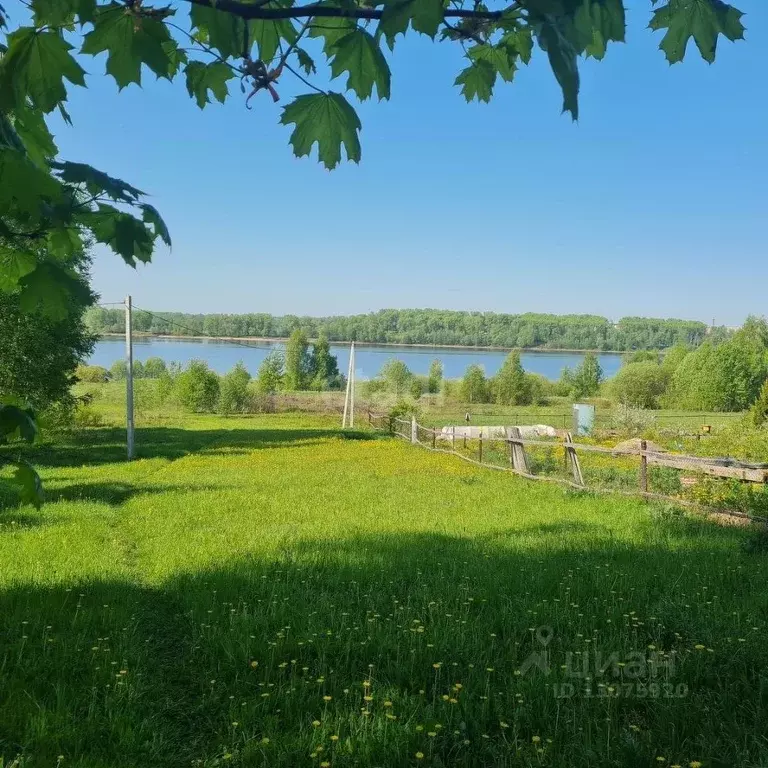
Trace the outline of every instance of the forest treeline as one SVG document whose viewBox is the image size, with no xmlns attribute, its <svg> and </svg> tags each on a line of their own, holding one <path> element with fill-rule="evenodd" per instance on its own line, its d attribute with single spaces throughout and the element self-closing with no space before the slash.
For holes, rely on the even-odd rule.
<svg viewBox="0 0 768 768">
<path fill-rule="evenodd" d="M 274 316 L 266 313 L 240 314 L 196 314 L 135 311 L 133 321 L 135 331 L 160 335 L 287 338 L 296 330 L 302 330 L 312 339 L 324 334 L 330 341 L 384 343 L 453 345 L 552 349 L 618 351 L 645 349 L 665 349 L 680 344 L 696 348 L 712 332 L 705 323 L 685 320 L 626 317 L 614 323 L 604 317 L 588 315 L 507 314 L 436 310 L 432 309 L 408 310 L 386 309 L 362 315 L 325 317 Z M 93 307 L 85 317 L 89 328 L 96 333 L 123 333 L 125 320 L 122 310 Z M 716 334 L 725 335 L 725 329 L 717 329 Z"/>
</svg>

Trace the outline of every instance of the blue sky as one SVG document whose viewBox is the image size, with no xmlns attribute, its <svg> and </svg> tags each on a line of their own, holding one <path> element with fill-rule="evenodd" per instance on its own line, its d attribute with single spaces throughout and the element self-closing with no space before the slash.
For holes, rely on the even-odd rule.
<svg viewBox="0 0 768 768">
<path fill-rule="evenodd" d="M 462 65 L 460 47 L 411 34 L 391 56 L 392 100 L 361 105 L 363 160 L 328 173 L 313 159 L 294 159 L 277 107 L 264 93 L 247 112 L 237 87 L 229 103 L 199 110 L 187 96 L 182 77 L 173 85 L 145 73 L 143 90 L 133 85 L 119 94 L 112 79 L 103 77 L 104 59 L 85 59 L 90 89 L 72 89 L 70 99 L 74 128 L 55 126 L 63 157 L 90 163 L 149 192 L 172 230 L 174 249 L 161 251 L 151 265 L 133 270 L 105 251 L 97 253 L 93 281 L 104 301 L 117 301 L 130 292 L 139 306 L 167 310 L 327 314 L 363 312 L 385 307 L 431 307 L 512 312 L 536 311 L 683 317 L 736 324 L 749 313 L 764 314 L 768 272 L 768 106 L 764 81 L 768 65 L 768 4 L 763 0 L 733 0 L 746 13 L 747 43 L 721 42 L 716 65 L 706 65 L 691 44 L 686 62 L 670 68 L 657 48 L 661 35 L 647 30 L 651 0 L 630 0 L 628 44 L 612 46 L 604 62 L 587 61 L 582 66 L 581 120 L 576 124 L 560 114 L 561 96 L 540 50 L 511 85 L 501 84 L 491 105 L 466 104 L 452 82 Z M 283 104 L 307 88 L 287 79 L 279 85 Z"/>
</svg>

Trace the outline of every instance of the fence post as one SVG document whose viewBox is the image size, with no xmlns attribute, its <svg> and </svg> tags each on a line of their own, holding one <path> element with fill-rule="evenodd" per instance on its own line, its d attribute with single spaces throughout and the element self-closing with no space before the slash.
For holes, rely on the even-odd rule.
<svg viewBox="0 0 768 768">
<path fill-rule="evenodd" d="M 411 424 L 411 444 L 418 444 L 418 427 L 415 416 L 412 415 Z"/>
<path fill-rule="evenodd" d="M 455 451 L 455 426 L 452 426 L 451 431 L 451 440 L 452 450 Z"/>
<path fill-rule="evenodd" d="M 572 441 L 572 434 L 567 431 L 566 436 L 565 450 L 570 462 L 575 483 L 580 486 L 584 486 L 585 485 L 580 465 L 576 451 Z"/>
<path fill-rule="evenodd" d="M 482 464 L 483 456 L 483 446 L 482 431 L 481 429 L 479 436 L 479 463 Z"/>
<path fill-rule="evenodd" d="M 648 492 L 648 472 L 647 465 L 648 467 L 647 458 L 645 452 L 647 448 L 647 443 L 644 439 L 640 441 L 641 454 L 640 473 L 640 490 L 643 494 Z"/>
<path fill-rule="evenodd" d="M 436 430 L 434 427 L 432 430 L 432 448 L 435 449 L 436 447 Z"/>
<path fill-rule="evenodd" d="M 368 423 L 370 428 L 372 426 L 373 420 L 372 414 L 370 408 L 367 411 Z"/>
</svg>

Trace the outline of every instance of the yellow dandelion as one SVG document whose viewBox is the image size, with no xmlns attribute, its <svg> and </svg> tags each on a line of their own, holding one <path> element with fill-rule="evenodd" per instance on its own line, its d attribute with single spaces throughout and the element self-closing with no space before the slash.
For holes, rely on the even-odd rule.
<svg viewBox="0 0 768 768">
<path fill-rule="evenodd" d="M 324 702 L 329 702 L 332 700 L 332 696 L 328 695 L 326 695 L 322 697 Z"/>
<path fill-rule="evenodd" d="M 424 758 L 424 753 L 419 751 L 415 753 L 415 755 L 416 759 L 420 760 Z"/>
<path fill-rule="evenodd" d="M 702 768 L 702 762 L 698 761 L 691 761 L 689 764 L 689 768 Z"/>
<path fill-rule="evenodd" d="M 319 727 L 321 724 L 322 723 L 318 720 L 314 720 L 311 724 L 315 727 Z"/>
<path fill-rule="evenodd" d="M 437 735 L 436 731 L 429 731 L 428 733 L 427 731 L 427 736 L 432 737 L 436 737 Z"/>
<path fill-rule="evenodd" d="M 532 743 L 537 744 L 541 742 L 541 740 L 540 736 L 536 735 L 534 735 L 531 740 L 532 740 Z"/>
<path fill-rule="evenodd" d="M 267 737 L 263 737 L 261 740 L 261 744 L 266 745 L 270 743 L 270 739 Z"/>
<path fill-rule="evenodd" d="M 253 659 L 250 663 L 251 668 L 255 668 L 258 667 L 258 661 L 254 660 Z"/>
<path fill-rule="evenodd" d="M 335 734 L 330 736 L 330 740 L 334 742 L 338 741 L 339 740 L 339 736 Z"/>
<path fill-rule="evenodd" d="M 661 763 L 662 763 L 666 762 L 666 758 L 662 756 L 657 756 L 656 758 L 656 762 Z"/>
<path fill-rule="evenodd" d="M 330 768 L 331 764 L 329 761 L 324 761 L 320 763 L 320 768 Z"/>
<path fill-rule="evenodd" d="M 387 708 L 391 708 L 393 706 L 392 702 L 387 700 L 383 702 L 383 706 Z"/>
</svg>

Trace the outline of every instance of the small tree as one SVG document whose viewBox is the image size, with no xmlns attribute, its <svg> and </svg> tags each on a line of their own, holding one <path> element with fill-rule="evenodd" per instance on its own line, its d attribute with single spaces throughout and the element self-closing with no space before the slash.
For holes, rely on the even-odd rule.
<svg viewBox="0 0 768 768">
<path fill-rule="evenodd" d="M 592 351 L 585 354 L 581 363 L 573 373 L 571 395 L 575 399 L 580 399 L 596 395 L 603 379 L 603 372 L 596 355 Z"/>
<path fill-rule="evenodd" d="M 175 380 L 173 375 L 167 370 L 158 377 L 157 392 L 158 400 L 161 405 L 165 403 L 172 395 L 175 387 Z"/>
<path fill-rule="evenodd" d="M 167 369 L 166 363 L 161 357 L 154 356 L 147 359 L 144 364 L 144 378 L 158 379 Z"/>
<path fill-rule="evenodd" d="M 418 400 L 424 392 L 425 388 L 425 382 L 423 378 L 415 376 L 413 376 L 410 383 L 409 387 L 410 393 L 414 400 Z"/>
<path fill-rule="evenodd" d="M 488 383 L 483 368 L 477 364 L 471 364 L 466 370 L 460 386 L 460 396 L 463 402 L 472 404 L 488 402 L 489 396 L 489 390 Z"/>
<path fill-rule="evenodd" d="M 768 418 L 768 380 L 764 381 L 757 398 L 753 404 L 750 411 L 750 417 L 752 422 L 755 427 L 759 427 L 763 426 Z"/>
<path fill-rule="evenodd" d="M 123 359 L 117 359 L 112 365 L 109 370 L 110 378 L 114 381 L 121 381 L 126 379 L 127 375 L 127 362 Z"/>
<path fill-rule="evenodd" d="M 175 388 L 178 399 L 182 406 L 193 412 L 209 412 L 214 410 L 218 399 L 220 386 L 217 374 L 211 370 L 203 360 L 192 360 L 184 371 L 178 376 Z"/>
<path fill-rule="evenodd" d="M 519 352 L 515 351 L 509 353 L 502 366 L 492 382 L 494 402 L 505 405 L 516 405 L 529 404 L 531 400 L 531 386 L 522 366 Z"/>
<path fill-rule="evenodd" d="M 427 392 L 431 394 L 436 394 L 440 392 L 443 378 L 443 363 L 438 359 L 434 359 L 430 365 L 427 382 Z"/>
<path fill-rule="evenodd" d="M 220 412 L 226 414 L 246 412 L 248 400 L 248 387 L 251 377 L 241 361 L 236 364 L 234 368 L 221 378 L 218 406 Z"/>
<path fill-rule="evenodd" d="M 654 362 L 636 362 L 622 366 L 615 377 L 610 383 L 610 390 L 613 397 L 620 403 L 638 408 L 653 409 L 659 407 L 659 400 L 665 393 L 669 384 L 671 374 L 667 369 Z"/>
<path fill-rule="evenodd" d="M 311 360 L 308 350 L 309 345 L 306 333 L 302 329 L 297 329 L 292 332 L 286 345 L 285 358 L 284 388 L 289 391 L 298 391 L 304 389 L 310 384 L 311 376 Z"/>
<path fill-rule="evenodd" d="M 332 389 L 341 389 L 343 378 L 339 371 L 337 357 L 331 354 L 329 341 L 325 334 L 321 333 L 317 340 L 313 344 L 309 362 L 311 380 L 310 385 L 312 389 L 322 391 Z"/>
<path fill-rule="evenodd" d="M 271 351 L 262 362 L 259 367 L 256 378 L 256 389 L 259 394 L 275 394 L 282 386 L 284 371 L 284 360 L 282 354 L 277 351 Z"/>
<path fill-rule="evenodd" d="M 386 384 L 387 389 L 399 397 L 410 391 L 411 382 L 413 375 L 407 366 L 403 361 L 396 359 L 391 359 L 384 364 L 379 374 L 380 377 Z"/>
</svg>

